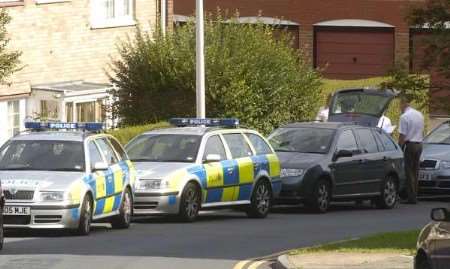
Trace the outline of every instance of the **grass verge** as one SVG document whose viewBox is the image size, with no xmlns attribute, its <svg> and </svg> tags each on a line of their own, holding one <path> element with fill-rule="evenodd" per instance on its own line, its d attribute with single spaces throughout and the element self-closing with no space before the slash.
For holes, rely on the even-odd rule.
<svg viewBox="0 0 450 269">
<path fill-rule="evenodd" d="M 416 248 L 416 243 L 420 230 L 412 230 L 410 231 L 385 233 L 373 235 L 357 239 L 332 243 L 311 247 L 298 249 L 288 253 L 291 255 L 295 255 L 312 253 L 323 252 L 336 252 L 379 253 L 395 253 L 407 255 L 414 255 Z"/>
</svg>

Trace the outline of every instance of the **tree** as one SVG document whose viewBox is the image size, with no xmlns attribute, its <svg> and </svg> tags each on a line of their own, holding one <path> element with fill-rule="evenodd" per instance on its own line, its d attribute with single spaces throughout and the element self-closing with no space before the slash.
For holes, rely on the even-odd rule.
<svg viewBox="0 0 450 269">
<path fill-rule="evenodd" d="M 321 82 L 319 74 L 303 60 L 302 53 L 290 47 L 292 40 L 287 32 L 274 39 L 273 28 L 262 24 L 240 24 L 235 20 L 225 20 L 218 16 L 213 19 L 209 17 L 205 24 L 206 97 L 207 117 L 238 117 L 245 126 L 258 129 L 266 133 L 283 122 L 313 119 L 318 108 Z M 113 92 L 117 100 L 112 109 L 122 120 L 123 124 L 138 124 L 156 122 L 176 116 L 195 116 L 195 24 L 189 21 L 186 25 L 179 27 L 164 37 L 157 33 L 151 36 L 138 30 L 134 37 L 121 44 L 119 48 L 120 58 L 112 61 L 111 82 L 118 87 Z"/>
<path fill-rule="evenodd" d="M 426 54 L 427 56 L 424 62 L 426 68 L 432 68 L 449 78 L 450 78 L 450 0 L 429 0 L 425 6 L 418 7 L 411 10 L 407 18 L 411 26 L 426 28 L 429 29 L 431 34 L 426 43 Z"/>
<path fill-rule="evenodd" d="M 0 84 L 5 83 L 6 78 L 10 75 L 17 70 L 17 66 L 19 62 L 19 58 L 21 53 L 16 51 L 11 51 L 13 52 L 7 50 L 7 46 L 10 40 L 7 35 L 6 25 L 10 22 L 11 18 L 7 13 L 5 9 L 0 9 Z"/>
</svg>

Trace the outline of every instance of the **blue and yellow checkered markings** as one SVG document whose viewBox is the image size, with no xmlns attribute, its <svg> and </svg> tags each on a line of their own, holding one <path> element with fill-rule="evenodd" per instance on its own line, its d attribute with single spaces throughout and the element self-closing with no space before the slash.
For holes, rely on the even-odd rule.
<svg viewBox="0 0 450 269">
<path fill-rule="evenodd" d="M 278 157 L 274 154 L 268 154 L 270 155 L 266 155 L 266 157 L 269 163 L 269 175 L 274 179 L 279 179 L 281 170 L 280 163 Z"/>
<path fill-rule="evenodd" d="M 270 168 L 269 161 L 266 156 L 267 155 L 255 155 L 257 156 L 252 156 L 251 158 L 254 164 L 254 171 L 255 175 L 257 175 L 262 171 L 264 171 L 270 174 Z"/>
<path fill-rule="evenodd" d="M 252 189 L 253 185 L 251 184 L 247 184 L 245 185 L 239 186 L 239 192 L 237 200 L 250 200 L 251 192 L 252 194 Z"/>
<path fill-rule="evenodd" d="M 222 172 L 224 179 L 223 183 L 225 185 L 223 186 L 236 185 L 240 183 L 240 175 L 238 167 L 238 161 L 234 160 L 225 160 L 219 163 L 222 167 Z"/>
<path fill-rule="evenodd" d="M 202 188 L 203 189 L 207 188 L 207 180 L 206 171 L 202 165 L 197 165 L 187 169 L 188 173 L 191 174 L 195 175 L 199 180 Z"/>
</svg>

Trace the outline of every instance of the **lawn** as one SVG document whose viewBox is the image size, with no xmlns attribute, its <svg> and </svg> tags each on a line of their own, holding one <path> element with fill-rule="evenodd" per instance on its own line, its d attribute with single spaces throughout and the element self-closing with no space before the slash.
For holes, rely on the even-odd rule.
<svg viewBox="0 0 450 269">
<path fill-rule="evenodd" d="M 320 252 L 347 252 L 370 253 L 383 252 L 404 254 L 405 255 L 413 255 L 416 250 L 416 243 L 420 230 L 410 230 L 412 231 L 394 232 L 378 234 L 356 239 L 326 244 L 318 246 L 298 249 L 291 252 L 290 255 Z"/>
</svg>

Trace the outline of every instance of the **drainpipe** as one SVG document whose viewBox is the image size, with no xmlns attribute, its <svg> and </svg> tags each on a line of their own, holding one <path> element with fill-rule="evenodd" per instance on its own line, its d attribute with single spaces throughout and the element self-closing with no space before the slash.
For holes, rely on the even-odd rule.
<svg viewBox="0 0 450 269">
<path fill-rule="evenodd" d="M 161 18 L 161 32 L 164 37 L 166 34 L 166 30 L 167 12 L 167 0 L 161 0 L 160 10 Z"/>
</svg>

